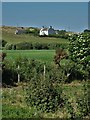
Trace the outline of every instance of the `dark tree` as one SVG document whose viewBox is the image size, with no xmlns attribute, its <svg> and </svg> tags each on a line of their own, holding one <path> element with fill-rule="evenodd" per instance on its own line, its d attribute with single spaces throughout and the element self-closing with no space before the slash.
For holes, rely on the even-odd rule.
<svg viewBox="0 0 90 120">
<path fill-rule="evenodd" d="M 54 60 L 55 64 L 56 64 L 60 67 L 61 66 L 60 63 L 61 60 L 67 57 L 67 54 L 64 49 L 57 49 L 56 51 L 56 55 L 54 56 Z"/>
</svg>

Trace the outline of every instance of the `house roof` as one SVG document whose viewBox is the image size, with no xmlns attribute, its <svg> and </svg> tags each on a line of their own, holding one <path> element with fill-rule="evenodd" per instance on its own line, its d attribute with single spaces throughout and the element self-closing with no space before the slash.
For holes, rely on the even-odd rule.
<svg viewBox="0 0 90 120">
<path fill-rule="evenodd" d="M 42 28 L 41 31 L 47 31 L 49 29 L 47 28 Z"/>
</svg>

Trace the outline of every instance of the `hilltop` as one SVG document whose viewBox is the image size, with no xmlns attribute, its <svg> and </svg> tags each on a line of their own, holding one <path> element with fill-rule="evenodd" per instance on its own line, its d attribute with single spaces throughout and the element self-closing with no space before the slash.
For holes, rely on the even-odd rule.
<svg viewBox="0 0 90 120">
<path fill-rule="evenodd" d="M 8 42 L 9 43 L 13 43 L 14 44 L 24 42 L 31 42 L 38 43 L 36 42 L 43 43 L 60 43 L 64 44 L 68 43 L 68 40 L 63 38 L 48 37 L 40 37 L 36 35 L 36 36 L 31 33 L 29 34 L 25 34 L 15 35 L 15 31 L 17 28 L 18 27 L 7 26 L 3 26 L 2 29 L 2 39 Z M 23 28 L 26 29 L 28 28 Z M 36 29 L 38 28 L 33 28 Z"/>
</svg>

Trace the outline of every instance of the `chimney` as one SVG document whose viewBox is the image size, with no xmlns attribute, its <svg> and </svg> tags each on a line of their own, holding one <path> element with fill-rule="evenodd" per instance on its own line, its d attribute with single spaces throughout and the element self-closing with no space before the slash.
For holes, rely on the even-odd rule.
<svg viewBox="0 0 90 120">
<path fill-rule="evenodd" d="M 48 27 L 51 28 L 52 28 L 52 26 Z"/>
</svg>

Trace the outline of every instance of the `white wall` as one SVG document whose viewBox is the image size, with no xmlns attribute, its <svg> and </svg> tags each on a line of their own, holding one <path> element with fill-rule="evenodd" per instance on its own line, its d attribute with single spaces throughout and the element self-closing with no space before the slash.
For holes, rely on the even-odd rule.
<svg viewBox="0 0 90 120">
<path fill-rule="evenodd" d="M 39 35 L 47 35 L 56 34 L 55 30 L 52 28 L 47 29 L 49 30 L 44 30 L 43 32 L 43 29 L 41 29 Z"/>
<path fill-rule="evenodd" d="M 43 31 L 41 28 L 39 35 L 48 35 L 48 31 Z"/>
<path fill-rule="evenodd" d="M 44 33 L 41 28 L 39 35 L 44 35 Z"/>
</svg>

